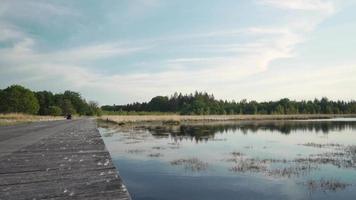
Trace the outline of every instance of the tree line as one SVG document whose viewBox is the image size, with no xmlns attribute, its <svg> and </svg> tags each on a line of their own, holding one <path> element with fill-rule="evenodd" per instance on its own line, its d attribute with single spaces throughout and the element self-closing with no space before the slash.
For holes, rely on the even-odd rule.
<svg viewBox="0 0 356 200">
<path fill-rule="evenodd" d="M 259 102 L 243 100 L 239 102 L 234 101 L 218 100 L 211 94 L 204 92 L 196 92 L 193 94 L 186 94 L 184 95 L 176 93 L 170 96 L 157 96 L 153 98 L 148 102 L 141 103 L 137 102 L 125 105 L 106 105 L 101 107 L 102 110 L 116 113 L 125 112 L 172 112 L 184 115 L 201 115 L 216 114 L 220 115 L 229 114 L 290 114 L 356 114 L 356 101 L 332 101 L 326 98 L 326 97 L 319 99 L 304 101 L 296 101 L 285 98 L 278 101 Z"/>
<path fill-rule="evenodd" d="M 35 92 L 20 85 L 12 85 L 2 90 L 0 88 L 0 113 L 22 113 L 44 115 L 52 115 L 57 116 L 69 114 L 88 115 L 101 115 L 101 110 L 97 103 L 92 101 L 87 102 L 80 94 L 80 93 L 67 90 L 63 93 L 53 93 L 49 91 L 39 91 Z"/>
</svg>

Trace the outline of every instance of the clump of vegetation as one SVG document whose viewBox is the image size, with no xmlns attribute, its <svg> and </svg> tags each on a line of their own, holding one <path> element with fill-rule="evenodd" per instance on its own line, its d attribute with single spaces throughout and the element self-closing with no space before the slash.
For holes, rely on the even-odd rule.
<svg viewBox="0 0 356 200">
<path fill-rule="evenodd" d="M 180 123 L 180 121 L 176 120 L 167 120 L 169 121 L 164 121 L 162 122 L 164 126 L 165 125 L 179 125 Z"/>
<path fill-rule="evenodd" d="M 323 156 L 318 157 L 300 158 L 293 160 L 297 163 L 306 163 L 323 164 L 330 164 L 340 168 L 348 168 L 353 167 L 352 163 L 350 161 L 343 159 L 335 158 L 322 155 Z"/>
<path fill-rule="evenodd" d="M 186 170 L 197 171 L 203 171 L 207 169 L 208 167 L 208 163 L 206 163 L 196 158 L 191 158 L 187 159 L 180 159 L 169 162 L 171 163 L 171 165 L 179 166 L 183 166 Z"/>
<path fill-rule="evenodd" d="M 294 162 L 299 163 L 305 163 L 326 164 L 330 164 L 340 168 L 355 168 L 356 170 L 356 146 L 346 146 L 338 144 L 324 144 L 308 143 L 303 145 L 318 148 L 331 148 L 335 150 L 335 152 L 329 152 L 317 154 L 313 154 L 311 155 L 307 158 L 299 158 L 294 160 Z"/>
<path fill-rule="evenodd" d="M 230 171 L 237 172 L 255 172 L 253 173 L 265 172 L 267 169 L 267 165 L 266 167 L 265 163 L 259 162 L 259 160 L 249 159 L 240 159 L 237 163 L 236 165 L 231 168 L 230 167 Z"/>
<path fill-rule="evenodd" d="M 261 173 L 267 176 L 288 178 L 297 177 L 310 173 L 310 171 L 318 169 L 318 167 L 307 163 L 303 163 L 296 165 L 291 160 L 281 159 L 267 159 L 269 158 L 264 159 L 252 158 L 247 157 L 241 152 L 235 151 L 229 154 L 233 156 L 225 161 L 229 162 L 233 162 L 234 166 L 230 168 L 230 171 L 244 173 L 248 172 L 257 173 Z M 274 162 L 275 163 L 282 164 L 277 167 L 273 167 Z"/>
<path fill-rule="evenodd" d="M 318 180 L 310 180 L 305 183 L 309 190 L 313 191 L 320 190 L 324 192 L 330 191 L 335 192 L 340 190 L 344 190 L 346 187 L 351 186 L 351 184 L 345 183 L 337 180 L 331 179 L 329 180 L 322 179 Z"/>
<path fill-rule="evenodd" d="M 240 152 L 236 151 L 232 152 L 231 151 L 231 155 L 235 157 L 240 157 L 244 156 L 244 154 Z"/>
<path fill-rule="evenodd" d="M 345 150 L 347 153 L 351 155 L 355 158 L 356 158 L 356 145 L 351 145 L 353 146 L 348 146 Z"/>
<path fill-rule="evenodd" d="M 145 152 L 145 150 L 139 149 L 131 149 L 126 151 L 128 152 L 126 153 L 133 154 L 139 154 Z"/>
<path fill-rule="evenodd" d="M 151 148 L 155 150 L 161 150 L 166 148 L 158 146 L 157 146 L 155 146 L 153 147 Z"/>
<path fill-rule="evenodd" d="M 152 153 L 147 156 L 152 157 L 161 157 L 164 155 L 160 153 Z"/>
<path fill-rule="evenodd" d="M 301 144 L 304 146 L 319 148 L 330 148 L 343 147 L 343 145 L 339 144 L 330 143 L 324 144 L 311 143 L 307 143 L 305 144 Z"/>
<path fill-rule="evenodd" d="M 306 164 L 308 165 L 302 165 L 285 167 L 279 168 L 271 169 L 267 171 L 267 175 L 275 177 L 282 177 L 286 178 L 297 177 L 304 175 L 306 175 L 311 172 L 310 171 L 318 169 L 318 167 L 310 164 Z"/>
</svg>

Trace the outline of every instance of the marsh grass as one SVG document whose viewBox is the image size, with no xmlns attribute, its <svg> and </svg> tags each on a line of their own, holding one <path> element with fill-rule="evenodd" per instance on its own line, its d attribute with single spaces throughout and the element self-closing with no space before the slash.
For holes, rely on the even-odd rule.
<svg viewBox="0 0 356 200">
<path fill-rule="evenodd" d="M 208 167 L 208 163 L 202 161 L 196 158 L 190 158 L 186 159 L 181 159 L 175 160 L 170 162 L 171 165 L 176 166 L 182 166 L 187 170 L 189 170 L 195 172 L 203 171 L 207 169 Z"/>
<path fill-rule="evenodd" d="M 133 154 L 140 154 L 145 152 L 145 150 L 141 149 L 131 149 L 126 151 L 128 152 L 126 153 Z"/>
<path fill-rule="evenodd" d="M 304 176 L 308 175 L 311 171 L 316 170 L 320 169 L 319 168 L 318 166 L 310 164 L 305 164 L 307 165 L 298 165 L 285 167 L 273 169 L 271 169 L 266 172 L 268 176 L 277 177 L 289 178 L 296 177 Z"/>
<path fill-rule="evenodd" d="M 312 171 L 319 170 L 321 165 L 332 165 L 339 168 L 350 169 L 356 169 L 356 146 L 347 146 L 339 144 L 330 143 L 326 144 L 308 143 L 301 145 L 316 148 L 326 148 L 333 151 L 316 154 L 311 154 L 307 157 L 303 157 L 289 160 L 285 159 L 267 159 L 251 158 L 240 152 L 236 151 L 230 153 L 230 158 L 224 160 L 227 162 L 232 162 L 233 166 L 229 170 L 233 172 L 246 173 L 260 173 L 268 176 L 286 178 L 299 177 L 308 175 Z M 331 187 L 333 186 L 338 187 L 338 185 L 331 182 L 322 182 L 320 187 Z"/>
<path fill-rule="evenodd" d="M 320 190 L 324 192 L 330 191 L 334 192 L 338 191 L 343 190 L 347 187 L 352 185 L 352 184 L 347 183 L 339 181 L 340 180 L 332 179 L 328 180 L 324 179 L 319 179 L 321 180 L 310 180 L 305 183 L 305 184 L 311 192 L 312 191 Z"/>
<path fill-rule="evenodd" d="M 147 155 L 150 157 L 157 157 L 155 158 L 159 157 L 163 157 L 164 155 L 160 153 L 152 153 Z"/>
<path fill-rule="evenodd" d="M 247 156 L 243 153 L 236 151 L 230 153 L 231 158 L 224 160 L 231 163 L 235 164 L 229 170 L 233 172 L 244 173 L 259 173 L 268 176 L 278 178 L 287 178 L 298 177 L 303 176 L 309 174 L 313 170 L 319 169 L 317 165 L 313 165 L 309 163 L 294 163 L 293 161 L 284 159 L 267 159 L 251 158 Z M 277 167 L 272 164 L 278 164 Z"/>
<path fill-rule="evenodd" d="M 157 114 L 159 115 L 147 113 L 144 115 L 102 115 L 99 119 L 116 123 L 149 122 L 156 121 L 160 121 L 172 125 L 177 125 L 181 122 L 186 121 L 223 121 L 246 120 L 298 120 L 319 119 L 326 119 L 338 117 L 355 117 L 355 115 L 345 115 L 323 114 L 314 114 L 306 115 L 308 114 L 294 115 L 189 115 L 167 114 Z"/>
<path fill-rule="evenodd" d="M 301 145 L 309 147 L 320 148 L 339 148 L 344 147 L 344 146 L 340 144 L 331 143 L 323 144 L 311 143 L 307 143 L 305 144 L 301 144 Z"/>
<path fill-rule="evenodd" d="M 0 125 L 4 126 L 5 125 L 14 125 L 18 124 L 34 122 L 41 121 L 46 121 L 61 120 L 65 119 L 61 116 L 47 116 L 31 115 L 19 113 L 11 113 L 7 114 L 0 114 Z"/>
<path fill-rule="evenodd" d="M 324 164 L 328 164 L 333 165 L 339 168 L 352 168 L 356 169 L 356 147 L 355 145 L 347 146 L 339 144 L 325 144 L 308 143 L 303 145 L 305 146 L 317 148 L 328 148 L 332 150 L 331 152 L 327 152 L 318 154 L 311 154 L 309 157 L 305 158 L 299 158 L 294 160 L 294 162 L 299 163 L 305 163 Z"/>
<path fill-rule="evenodd" d="M 237 172 L 247 173 L 246 172 L 258 173 L 267 171 L 267 167 L 265 163 L 260 162 L 259 160 L 251 159 L 239 159 L 241 160 L 236 160 L 236 165 L 231 168 L 230 167 L 230 171 Z"/>
</svg>

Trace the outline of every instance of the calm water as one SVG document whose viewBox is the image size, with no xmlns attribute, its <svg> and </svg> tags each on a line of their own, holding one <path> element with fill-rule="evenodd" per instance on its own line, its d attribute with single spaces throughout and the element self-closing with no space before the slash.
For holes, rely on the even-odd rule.
<svg viewBox="0 0 356 200">
<path fill-rule="evenodd" d="M 298 121 L 273 121 L 226 123 L 189 123 L 177 125 L 149 124 L 142 124 L 138 126 L 117 126 L 110 124 L 100 123 L 100 131 L 116 165 L 131 195 L 134 200 L 169 199 L 185 200 L 190 199 L 343 199 L 355 199 L 356 195 L 356 119 L 337 119 L 336 120 Z"/>
</svg>

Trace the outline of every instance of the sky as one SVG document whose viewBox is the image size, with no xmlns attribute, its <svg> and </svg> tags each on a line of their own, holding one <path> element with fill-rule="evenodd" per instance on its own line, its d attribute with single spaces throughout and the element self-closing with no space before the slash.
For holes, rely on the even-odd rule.
<svg viewBox="0 0 356 200">
<path fill-rule="evenodd" d="M 204 91 L 214 94 L 216 98 L 239 101 L 243 99 L 263 101 L 276 100 L 286 97 L 294 100 L 322 98 L 350 100 L 356 98 L 356 0 L 164 0 L 26 0 L 0 0 L 0 89 L 13 84 L 20 84 L 35 91 L 46 90 L 54 92 L 62 92 L 68 89 L 80 92 L 87 100 L 95 100 L 102 104 L 124 104 L 134 102 L 148 101 L 153 97 L 159 95 L 170 95 L 175 92 L 190 93 L 196 91 Z"/>
</svg>

